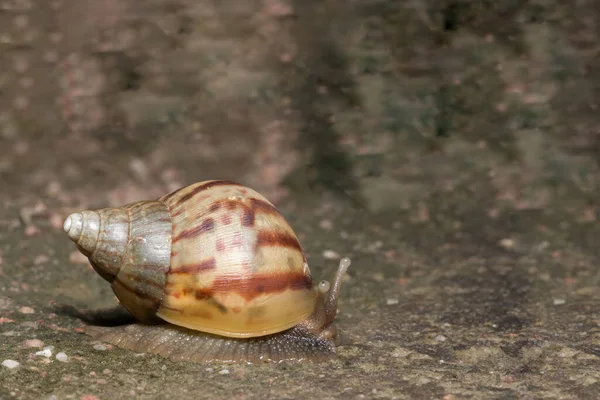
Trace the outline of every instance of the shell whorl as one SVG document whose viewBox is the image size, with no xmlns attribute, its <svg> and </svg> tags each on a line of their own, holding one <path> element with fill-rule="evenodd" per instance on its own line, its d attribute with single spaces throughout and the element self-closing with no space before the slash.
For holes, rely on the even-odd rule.
<svg viewBox="0 0 600 400">
<path fill-rule="evenodd" d="M 317 295 L 306 259 L 295 233 L 273 204 L 253 189 L 228 181 L 204 181 L 181 188 L 154 201 L 142 201 L 121 207 L 82 212 L 68 216 L 63 228 L 99 274 L 112 284 L 113 290 L 125 308 L 141 321 L 154 322 L 160 319 L 187 328 L 230 337 L 251 337 L 267 335 L 289 329 L 310 316 L 315 308 Z"/>
<path fill-rule="evenodd" d="M 157 314 L 168 322 L 189 328 L 230 337 L 249 337 L 266 335 L 290 328 L 311 314 L 315 306 L 316 294 L 308 265 L 296 235 L 280 213 L 269 201 L 253 189 L 228 181 L 205 181 L 188 186 L 160 198 L 170 209 L 173 224 L 171 266 L 167 279 L 165 296 Z"/>
<path fill-rule="evenodd" d="M 63 227 L 70 239 L 76 243 L 79 250 L 88 257 L 91 264 L 99 275 L 110 283 L 115 294 L 123 306 L 139 320 L 147 322 L 157 322 L 155 314 L 161 304 L 170 263 L 172 225 L 168 209 L 163 203 L 156 201 L 140 201 L 117 208 L 108 208 L 92 211 L 85 211 L 72 214 L 66 219 Z"/>
</svg>

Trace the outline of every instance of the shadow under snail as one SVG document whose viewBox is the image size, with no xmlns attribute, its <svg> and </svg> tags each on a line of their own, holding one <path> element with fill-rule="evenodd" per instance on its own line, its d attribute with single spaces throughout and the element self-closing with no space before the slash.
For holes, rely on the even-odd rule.
<svg viewBox="0 0 600 400">
<path fill-rule="evenodd" d="M 155 353 L 177 361 L 218 362 L 239 362 L 322 361 L 333 357 L 340 342 L 340 336 L 334 323 L 342 279 L 351 262 L 349 258 L 342 259 L 331 283 L 323 280 L 315 286 L 304 254 L 295 233 L 275 207 L 264 197 L 252 189 L 233 182 L 213 180 L 192 184 L 152 201 L 141 201 L 118 207 L 75 213 L 66 218 L 63 229 L 101 277 L 108 281 L 120 303 L 137 321 L 133 324 L 110 326 L 87 326 L 85 331 L 96 339 L 138 352 Z M 89 322 L 94 318 L 78 310 L 78 315 Z"/>
</svg>

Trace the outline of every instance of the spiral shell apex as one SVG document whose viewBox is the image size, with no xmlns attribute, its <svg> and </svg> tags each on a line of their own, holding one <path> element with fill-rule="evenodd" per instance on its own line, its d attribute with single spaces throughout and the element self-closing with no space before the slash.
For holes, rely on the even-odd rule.
<svg viewBox="0 0 600 400">
<path fill-rule="evenodd" d="M 89 258 L 91 264 L 99 275 L 110 283 L 115 294 L 126 309 L 138 319 L 145 322 L 157 322 L 156 312 L 162 302 L 164 288 L 170 263 L 171 237 L 172 228 L 167 207 L 158 201 L 142 201 L 116 208 L 107 208 L 94 211 L 85 211 L 71 215 L 66 219 L 63 227 L 70 239 L 76 243 L 80 251 Z"/>
</svg>

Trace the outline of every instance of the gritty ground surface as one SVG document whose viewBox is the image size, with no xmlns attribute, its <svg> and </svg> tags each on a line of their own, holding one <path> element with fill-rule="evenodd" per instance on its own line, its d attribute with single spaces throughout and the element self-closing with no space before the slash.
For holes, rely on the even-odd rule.
<svg viewBox="0 0 600 400">
<path fill-rule="evenodd" d="M 0 0 L 0 348 L 0 398 L 43 399 L 191 398 L 506 399 L 591 399 L 600 397 L 600 296 L 598 200 L 600 192 L 599 84 L 600 11 L 596 1 L 565 2 L 546 0 L 512 2 L 412 1 L 196 0 L 166 1 Z M 53 312 L 56 303 L 97 308 L 116 304 L 109 287 L 93 272 L 61 231 L 62 219 L 72 211 L 154 198 L 187 183 L 213 178 L 234 179 L 260 190 L 278 206 L 299 235 L 315 277 L 330 277 L 340 256 L 349 255 L 354 261 L 342 291 L 338 325 L 353 343 L 338 349 L 339 358 L 322 364 L 230 366 L 173 363 L 157 356 L 134 353 L 95 342 L 81 333 L 82 322 Z"/>
</svg>

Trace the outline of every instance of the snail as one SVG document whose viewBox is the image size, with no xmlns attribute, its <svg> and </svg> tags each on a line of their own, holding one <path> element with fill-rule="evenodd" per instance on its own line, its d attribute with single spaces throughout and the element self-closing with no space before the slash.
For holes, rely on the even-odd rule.
<svg viewBox="0 0 600 400">
<path fill-rule="evenodd" d="M 314 285 L 306 259 L 295 233 L 273 204 L 255 190 L 234 182 L 219 180 L 197 182 L 154 200 L 136 202 L 120 207 L 73 213 L 65 219 L 63 229 L 100 276 L 109 282 L 120 304 L 136 320 L 134 324 L 111 326 L 88 326 L 85 331 L 98 340 L 131 350 L 158 354 L 179 361 L 246 363 L 292 361 L 322 361 L 332 358 L 341 342 L 340 335 L 334 323 L 342 279 L 350 263 L 349 257 L 342 258 L 331 283 L 324 281 Z"/>
</svg>

